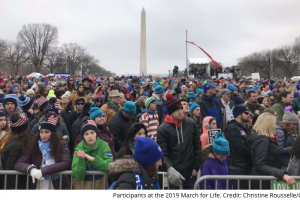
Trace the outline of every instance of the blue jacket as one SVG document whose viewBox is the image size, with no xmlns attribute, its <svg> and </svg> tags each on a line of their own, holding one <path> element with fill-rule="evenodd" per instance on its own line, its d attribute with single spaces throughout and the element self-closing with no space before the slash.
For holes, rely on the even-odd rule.
<svg viewBox="0 0 300 200">
<path fill-rule="evenodd" d="M 215 158 L 209 158 L 205 160 L 202 166 L 201 173 L 200 177 L 201 176 L 202 177 L 206 175 L 229 175 L 229 167 L 227 159 L 223 162 Z M 220 189 L 225 190 L 226 188 L 226 180 L 217 180 L 217 189 Z M 206 183 L 206 189 L 215 189 L 216 183 L 215 185 L 215 180 L 207 180 Z M 204 189 L 204 181 L 200 182 L 200 188 L 203 189 Z M 228 184 L 228 189 L 230 189 L 232 188 L 232 184 L 230 180 Z"/>
</svg>

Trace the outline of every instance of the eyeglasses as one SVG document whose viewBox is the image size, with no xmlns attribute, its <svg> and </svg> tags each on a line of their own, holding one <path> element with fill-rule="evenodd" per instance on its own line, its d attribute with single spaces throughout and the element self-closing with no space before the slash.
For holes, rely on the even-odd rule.
<svg viewBox="0 0 300 200">
<path fill-rule="evenodd" d="M 251 114 L 247 111 L 245 111 L 244 114 L 248 115 Z"/>
<path fill-rule="evenodd" d="M 75 80 L 69 80 L 69 82 L 73 82 Z"/>
<path fill-rule="evenodd" d="M 84 103 L 76 103 L 76 105 L 84 105 Z"/>
</svg>

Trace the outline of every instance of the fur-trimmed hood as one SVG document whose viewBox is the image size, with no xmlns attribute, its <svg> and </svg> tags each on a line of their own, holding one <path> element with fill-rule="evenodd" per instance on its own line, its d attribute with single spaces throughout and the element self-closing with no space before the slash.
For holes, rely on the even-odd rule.
<svg viewBox="0 0 300 200">
<path fill-rule="evenodd" d="M 111 163 L 109 163 L 109 168 L 107 172 L 108 178 L 109 180 L 113 181 L 117 179 L 118 179 L 119 176 L 125 172 L 129 172 L 141 174 L 141 170 L 139 166 L 138 162 L 131 158 L 121 158 L 123 159 L 119 159 Z"/>
</svg>

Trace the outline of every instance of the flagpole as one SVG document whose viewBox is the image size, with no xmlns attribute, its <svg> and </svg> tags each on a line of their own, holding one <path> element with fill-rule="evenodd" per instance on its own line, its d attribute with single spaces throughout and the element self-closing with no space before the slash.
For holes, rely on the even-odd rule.
<svg viewBox="0 0 300 200">
<path fill-rule="evenodd" d="M 186 62 L 187 76 L 188 79 L 189 75 L 189 71 L 188 60 L 188 45 L 187 41 L 189 41 L 187 39 L 188 33 L 186 29 Z"/>
</svg>

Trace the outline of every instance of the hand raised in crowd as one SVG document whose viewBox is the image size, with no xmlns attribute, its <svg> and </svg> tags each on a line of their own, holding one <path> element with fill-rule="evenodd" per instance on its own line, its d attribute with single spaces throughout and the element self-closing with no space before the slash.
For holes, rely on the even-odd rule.
<svg viewBox="0 0 300 200">
<path fill-rule="evenodd" d="M 286 174 L 283 176 L 283 180 L 286 181 L 287 184 L 290 185 L 294 185 L 296 182 L 293 177 L 290 176 Z"/>
<path fill-rule="evenodd" d="M 260 115 L 260 111 L 259 110 L 255 110 L 255 114 Z"/>
<path fill-rule="evenodd" d="M 32 115 L 34 113 L 33 109 L 29 109 L 28 112 Z"/>
</svg>

